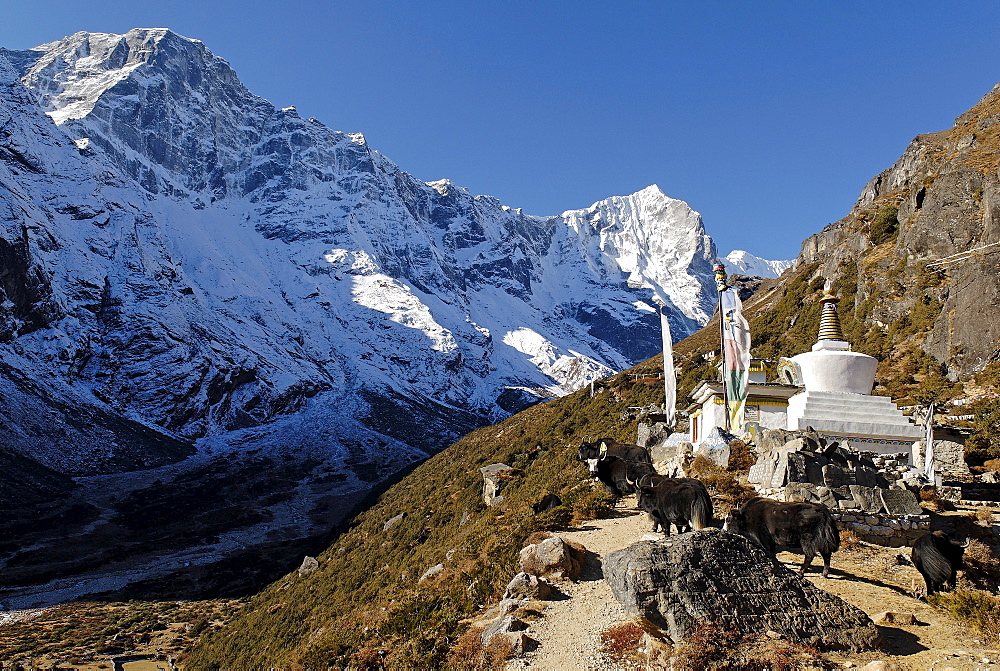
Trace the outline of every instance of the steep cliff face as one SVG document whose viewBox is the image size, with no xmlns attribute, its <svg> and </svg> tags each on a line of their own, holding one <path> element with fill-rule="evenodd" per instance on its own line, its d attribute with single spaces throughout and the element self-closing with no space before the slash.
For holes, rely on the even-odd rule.
<svg viewBox="0 0 1000 671">
<path fill-rule="evenodd" d="M 886 327 L 907 317 L 917 306 L 934 306 L 936 313 L 929 328 L 919 336 L 921 349 L 942 364 L 952 379 L 965 378 L 1000 359 L 1000 320 L 992 315 L 1000 297 L 1000 244 L 1000 213 L 1000 88 L 994 88 L 975 107 L 957 118 L 953 129 L 916 137 L 896 164 L 868 182 L 849 215 L 804 241 L 797 265 L 821 261 L 820 273 L 838 276 L 842 267 L 857 265 L 857 291 L 853 307 L 865 310 L 873 323 Z M 963 252 L 971 253 L 950 262 L 934 263 Z"/>
</svg>

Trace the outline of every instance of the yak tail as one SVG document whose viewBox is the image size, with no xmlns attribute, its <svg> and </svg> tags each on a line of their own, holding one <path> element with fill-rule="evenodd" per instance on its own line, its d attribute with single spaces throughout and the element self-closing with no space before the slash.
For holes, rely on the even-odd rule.
<svg viewBox="0 0 1000 671">
<path fill-rule="evenodd" d="M 700 530 L 706 528 L 711 523 L 713 516 L 713 508 L 711 499 L 704 487 L 697 489 L 694 499 L 692 500 L 690 512 L 690 524 L 693 530 Z"/>
<path fill-rule="evenodd" d="M 816 542 L 817 550 L 825 550 L 832 553 L 838 551 L 840 547 L 840 538 L 836 520 L 833 517 L 828 511 L 824 511 L 821 522 L 816 531 Z"/>
</svg>

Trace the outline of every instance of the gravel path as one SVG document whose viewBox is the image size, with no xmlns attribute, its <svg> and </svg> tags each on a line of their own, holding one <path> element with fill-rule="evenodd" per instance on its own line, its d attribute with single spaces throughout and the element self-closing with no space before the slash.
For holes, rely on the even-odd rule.
<svg viewBox="0 0 1000 671">
<path fill-rule="evenodd" d="M 603 578 L 601 563 L 606 554 L 637 542 L 650 527 L 646 514 L 636 514 L 632 507 L 635 499 L 626 499 L 626 508 L 618 508 L 623 517 L 592 521 L 580 530 L 558 533 L 563 539 L 581 544 L 590 552 L 583 572 L 576 582 L 565 581 L 557 585 L 567 598 L 549 603 L 541 619 L 533 622 L 528 634 L 539 643 L 537 649 L 510 663 L 507 668 L 511 670 L 528 668 L 548 670 L 633 668 L 615 664 L 600 652 L 602 646 L 601 633 L 613 625 L 630 621 Z"/>
<path fill-rule="evenodd" d="M 886 610 L 914 613 L 919 621 L 918 625 L 883 625 L 879 627 L 884 640 L 881 650 L 858 654 L 828 653 L 829 660 L 844 667 L 860 667 L 877 660 L 885 661 L 890 669 L 1000 670 L 1000 651 L 984 645 L 978 636 L 944 614 L 909 595 L 907 587 L 920 577 L 913 568 L 898 566 L 893 558 L 901 551 L 873 546 L 851 548 L 835 553 L 830 580 L 822 578 L 815 566 L 806 576 L 818 587 L 837 595 L 862 609 L 874 618 Z M 584 572 L 577 580 L 557 583 L 566 598 L 548 603 L 541 618 L 532 622 L 527 634 L 538 642 L 538 648 L 507 664 L 508 671 L 527 669 L 554 670 L 605 670 L 634 669 L 640 667 L 621 665 L 601 653 L 601 634 L 614 625 L 630 621 L 603 578 L 602 560 L 608 553 L 646 538 L 659 538 L 659 534 L 647 536 L 650 527 L 646 515 L 634 511 L 634 498 L 628 498 L 619 510 L 620 517 L 592 521 L 579 530 L 558 532 L 564 539 L 582 544 L 589 552 Z M 802 556 L 783 552 L 777 556 L 792 570 L 797 570 Z"/>
</svg>

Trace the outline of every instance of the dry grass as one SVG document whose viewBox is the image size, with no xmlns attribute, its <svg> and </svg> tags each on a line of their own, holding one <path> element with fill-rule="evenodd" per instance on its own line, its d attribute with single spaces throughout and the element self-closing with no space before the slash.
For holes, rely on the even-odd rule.
<svg viewBox="0 0 1000 671">
<path fill-rule="evenodd" d="M 858 534 L 852 530 L 848 529 L 840 530 L 840 546 L 841 550 L 852 550 L 864 547 L 864 543 Z"/>
<path fill-rule="evenodd" d="M 660 651 L 661 659 L 650 660 L 652 666 L 668 663 L 671 668 L 704 670 L 713 669 L 743 669 L 749 671 L 788 671 L 806 668 L 830 668 L 830 663 L 817 649 L 787 641 L 781 638 L 772 638 L 763 633 L 745 636 L 733 631 L 727 631 L 711 623 L 705 623 L 691 631 L 686 641 L 673 647 L 668 661 L 662 658 L 666 651 Z"/>
<path fill-rule="evenodd" d="M 0 629 L 0 664 L 23 662 L 41 657 L 74 658 L 84 663 L 97 663 L 105 661 L 112 655 L 152 653 L 158 651 L 174 655 L 180 655 L 204 632 L 214 627 L 242 605 L 234 600 L 208 601 L 132 602 L 110 603 L 93 602 L 69 604 L 53 608 L 35 619 L 6 625 Z"/>
<path fill-rule="evenodd" d="M 470 628 L 460 636 L 450 651 L 445 664 L 445 669 L 477 671 L 493 671 L 502 669 L 506 666 L 506 662 L 514 656 L 515 650 L 513 645 L 509 639 L 502 635 L 493 636 L 485 647 L 482 642 L 483 628 Z"/>
<path fill-rule="evenodd" d="M 730 443 L 730 454 L 728 470 L 733 471 L 747 471 L 756 463 L 757 457 L 756 453 L 742 440 L 737 440 Z"/>
<path fill-rule="evenodd" d="M 754 489 L 740 481 L 736 473 L 722 468 L 702 455 L 698 455 L 693 461 L 689 470 L 689 477 L 696 477 L 704 484 L 712 496 L 716 517 L 723 518 L 730 512 L 757 495 Z"/>
<path fill-rule="evenodd" d="M 702 454 L 698 454 L 692 461 L 688 470 L 688 477 L 701 478 L 706 475 L 719 473 L 722 469 L 716 464 Z"/>
<path fill-rule="evenodd" d="M 927 599 L 929 603 L 947 612 L 957 620 L 973 628 L 988 640 L 987 642 L 994 645 L 1000 642 L 1000 598 L 981 590 L 967 589 L 959 589 L 954 592 L 934 594 Z"/>
<path fill-rule="evenodd" d="M 965 565 L 965 577 L 979 588 L 995 592 L 1000 584 L 1000 560 L 995 549 L 990 545 L 979 540 L 971 539 L 962 559 Z"/>
<path fill-rule="evenodd" d="M 640 645 L 645 631 L 635 623 L 628 622 L 614 625 L 601 633 L 601 652 L 618 664 L 641 661 Z"/>
</svg>

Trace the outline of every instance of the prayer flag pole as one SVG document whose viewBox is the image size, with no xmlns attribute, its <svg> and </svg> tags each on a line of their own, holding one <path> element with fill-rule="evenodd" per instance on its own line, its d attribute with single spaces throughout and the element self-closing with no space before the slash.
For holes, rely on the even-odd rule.
<svg viewBox="0 0 1000 671">
<path fill-rule="evenodd" d="M 716 285 L 719 297 L 720 339 L 720 353 L 722 360 L 721 374 L 723 389 L 725 423 L 724 427 L 726 431 L 730 431 L 730 414 L 727 384 L 727 371 L 725 349 L 725 317 L 723 303 L 723 294 L 727 289 L 727 278 L 724 265 L 720 261 L 714 268 Z"/>
</svg>

